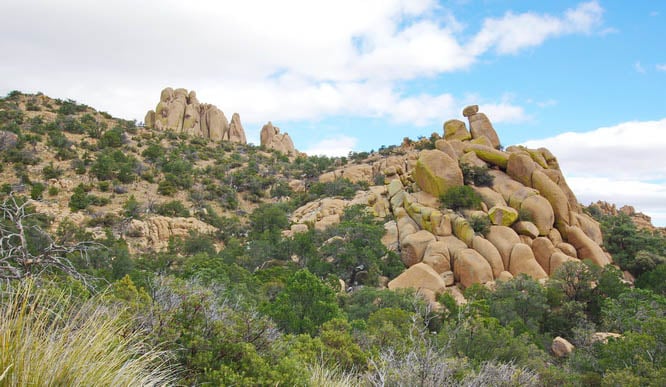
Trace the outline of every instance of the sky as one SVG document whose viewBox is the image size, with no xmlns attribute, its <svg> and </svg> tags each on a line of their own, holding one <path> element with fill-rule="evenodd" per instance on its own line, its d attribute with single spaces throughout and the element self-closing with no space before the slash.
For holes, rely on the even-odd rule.
<svg viewBox="0 0 666 387">
<path fill-rule="evenodd" d="M 400 143 L 404 137 L 416 138 L 442 132 L 442 122 L 454 118 L 462 119 L 461 108 L 474 103 L 490 118 L 504 146 L 519 144 L 550 149 L 557 156 L 566 178 L 582 205 L 604 199 L 619 206 L 628 204 L 652 217 L 654 225 L 666 226 L 666 100 L 666 2 L 646 0 L 626 1 L 394 0 L 173 1 L 125 0 L 3 0 L 0 4 L 0 96 L 12 91 L 41 92 L 55 98 L 70 98 L 122 118 L 142 121 L 147 111 L 156 107 L 161 90 L 167 86 L 195 90 L 200 101 L 217 105 L 228 117 L 239 112 L 249 141 L 258 144 L 261 126 L 269 120 L 293 138 L 296 148 L 309 154 L 343 155 Z"/>
</svg>

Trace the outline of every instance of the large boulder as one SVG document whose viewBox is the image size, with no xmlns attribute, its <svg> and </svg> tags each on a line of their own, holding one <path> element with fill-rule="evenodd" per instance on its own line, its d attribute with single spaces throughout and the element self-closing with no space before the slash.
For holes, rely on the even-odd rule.
<svg viewBox="0 0 666 387">
<path fill-rule="evenodd" d="M 437 197 L 444 193 L 450 188 L 463 185 L 463 175 L 457 161 L 453 159 L 445 153 L 438 150 L 423 150 L 417 161 L 415 170 L 412 175 L 415 181 L 421 189 Z"/>
<path fill-rule="evenodd" d="M 518 211 L 510 207 L 506 206 L 496 206 L 489 209 L 488 214 L 492 224 L 502 226 L 511 226 L 518 218 Z"/>
<path fill-rule="evenodd" d="M 556 252 L 556 249 L 552 242 L 548 238 L 542 237 L 538 237 L 533 240 L 531 248 L 536 259 L 539 264 L 544 270 L 548 275 L 552 274 L 550 267 L 551 256 Z"/>
<path fill-rule="evenodd" d="M 497 278 L 501 273 L 504 269 L 503 261 L 501 256 L 498 250 L 491 242 L 484 238 L 480 236 L 475 236 L 472 245 L 473 249 L 480 253 L 488 262 L 491 267 L 493 275 L 493 278 Z"/>
<path fill-rule="evenodd" d="M 539 236 L 539 231 L 537 227 L 532 222 L 526 221 L 518 221 L 513 224 L 512 227 L 520 236 L 526 236 L 533 239 Z"/>
<path fill-rule="evenodd" d="M 602 246 L 603 242 L 603 237 L 599 223 L 588 215 L 580 213 L 572 213 L 572 215 L 575 219 L 574 223 L 580 227 L 586 235 L 596 243 Z"/>
<path fill-rule="evenodd" d="M 440 237 L 437 240 L 445 243 L 449 251 L 449 256 L 452 257 L 455 255 L 457 251 L 462 250 L 468 248 L 468 247 L 465 243 L 454 236 L 446 236 Z"/>
<path fill-rule="evenodd" d="M 502 169 L 506 169 L 507 167 L 509 155 L 505 152 L 498 150 L 488 146 L 477 144 L 467 144 L 464 149 L 465 152 L 473 151 L 480 159 L 485 161 Z"/>
<path fill-rule="evenodd" d="M 556 357 L 560 358 L 568 356 L 575 349 L 574 345 L 562 337 L 559 336 L 552 340 L 551 350 Z"/>
<path fill-rule="evenodd" d="M 483 113 L 476 113 L 468 116 L 470 126 L 470 130 L 472 138 L 478 138 L 483 136 L 487 137 L 490 141 L 493 148 L 499 148 L 501 144 L 499 138 L 490 121 L 487 116 Z"/>
<path fill-rule="evenodd" d="M 406 270 L 397 277 L 388 283 L 388 288 L 392 290 L 401 288 L 428 289 L 436 294 L 440 294 L 445 291 L 446 285 L 443 278 L 431 267 L 423 263 L 417 263 Z"/>
<path fill-rule="evenodd" d="M 475 250 L 471 249 L 463 249 L 456 252 L 454 256 L 454 276 L 464 287 L 468 287 L 476 283 L 483 284 L 493 280 L 493 274 L 491 266 L 485 258 Z"/>
<path fill-rule="evenodd" d="M 409 235 L 402 240 L 401 245 L 401 257 L 404 264 L 408 267 L 410 267 L 422 261 L 426 249 L 430 243 L 436 240 L 435 236 L 429 232 L 424 230 L 421 230 Z"/>
<path fill-rule="evenodd" d="M 441 241 L 436 241 L 428 244 L 427 248 L 426 248 L 422 262 L 432 267 L 437 273 L 441 274 L 451 270 L 450 255 L 447 242 Z"/>
<path fill-rule="evenodd" d="M 544 197 L 540 195 L 532 195 L 523 200 L 520 205 L 520 211 L 526 213 L 537 228 L 539 232 L 539 235 L 544 236 L 549 234 L 553 227 L 555 221 L 555 217 L 553 209 L 549 201 Z"/>
<path fill-rule="evenodd" d="M 579 227 L 571 226 L 567 228 L 567 241 L 576 248 L 578 254 L 578 258 L 582 260 L 589 259 L 594 263 L 602 267 L 611 263 L 610 259 L 608 257 L 598 244 L 587 236 Z"/>
<path fill-rule="evenodd" d="M 543 197 L 545 197 L 550 203 L 554 213 L 555 223 L 556 226 L 561 233 L 566 233 L 566 228 L 570 225 L 569 210 L 569 203 L 566 195 L 562 191 L 559 186 L 550 179 L 546 174 L 539 170 L 535 170 L 532 175 L 533 188 L 537 189 Z"/>
<path fill-rule="evenodd" d="M 527 153 L 511 153 L 508 158 L 506 173 L 515 180 L 527 186 L 532 186 L 532 175 L 534 171 L 538 169 L 537 165 Z"/>
<path fill-rule="evenodd" d="M 464 122 L 456 119 L 451 119 L 453 120 L 446 121 L 443 125 L 444 134 L 445 140 L 458 140 L 463 141 L 471 139 L 471 136 L 466 127 Z"/>
<path fill-rule="evenodd" d="M 501 255 L 505 270 L 509 270 L 509 266 L 511 254 L 514 245 L 520 243 L 520 239 L 517 233 L 511 228 L 504 226 L 491 226 L 490 230 L 486 237 L 497 249 Z"/>
<path fill-rule="evenodd" d="M 545 278 L 548 277 L 546 272 L 536 260 L 531 248 L 527 244 L 519 243 L 514 245 L 510 256 L 509 271 L 515 276 L 522 273 L 530 276 L 535 279 Z"/>
<path fill-rule="evenodd" d="M 240 116 L 238 113 L 233 113 L 231 121 L 229 128 L 228 134 L 225 139 L 231 142 L 243 144 L 247 144 L 246 136 L 243 127 L 241 123 Z"/>
<path fill-rule="evenodd" d="M 280 129 L 276 127 L 269 121 L 268 123 L 263 126 L 260 135 L 260 145 L 263 147 L 281 152 L 287 155 L 295 155 L 296 151 L 293 142 L 288 133 L 280 133 Z"/>
<path fill-rule="evenodd" d="M 481 197 L 484 204 L 485 203 L 488 208 L 491 208 L 495 206 L 506 206 L 507 204 L 502 195 L 489 187 L 481 187 L 471 186 Z"/>
<path fill-rule="evenodd" d="M 512 195 L 516 192 L 526 187 L 524 185 L 514 180 L 504 173 L 505 172 L 495 170 L 491 170 L 487 172 L 493 177 L 491 188 L 495 191 L 501 194 L 504 199 L 508 204 Z"/>
</svg>

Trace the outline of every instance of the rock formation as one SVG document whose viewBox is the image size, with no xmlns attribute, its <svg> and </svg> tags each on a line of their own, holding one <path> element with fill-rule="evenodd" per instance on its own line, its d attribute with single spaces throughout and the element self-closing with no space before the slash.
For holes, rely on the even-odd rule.
<svg viewBox="0 0 666 387">
<path fill-rule="evenodd" d="M 170 130 L 195 136 L 205 137 L 217 141 L 222 140 L 245 144 L 246 138 L 238 113 L 233 113 L 231 125 L 223 112 L 214 105 L 199 103 L 195 92 L 180 88 L 178 89 L 166 88 L 161 92 L 160 101 L 155 110 L 148 111 L 143 122 L 147 128 L 161 130 Z"/>
<path fill-rule="evenodd" d="M 463 121 L 451 119 L 444 124 L 443 139 L 437 139 L 434 150 L 415 151 L 409 147 L 403 154 L 343 167 L 321 176 L 320 181 L 329 181 L 342 177 L 372 183 L 382 174 L 386 185 L 371 187 L 370 194 L 359 192 L 355 203 L 367 203 L 376 215 L 391 214 L 395 218 L 384 225 L 387 233 L 383 241 L 387 247 L 400 253 L 406 271 L 388 284 L 391 289 L 406 287 L 416 288 L 431 301 L 440 293 L 460 294 L 460 289 L 478 283 L 491 287 L 496 283 L 522 274 L 541 280 L 551 275 L 565 262 L 587 259 L 602 266 L 613 262 L 601 246 L 603 240 L 599 224 L 583 212 L 561 173 L 557 160 L 546 148 L 531 149 L 515 145 L 501 151 L 496 133 L 486 116 L 478 112 L 478 105 L 465 108 L 463 115 L 469 118 L 472 132 L 468 132 Z M 473 187 L 483 200 L 480 210 L 458 212 L 440 208 L 438 196 L 449 189 L 463 184 L 463 175 L 459 163 L 468 163 L 488 169 L 492 182 L 489 186 Z M 295 223 L 308 223 L 319 229 L 338 220 L 346 204 L 340 199 L 323 199 L 296 210 L 292 219 Z M 279 132 L 269 124 L 262 131 L 262 144 L 271 143 Z M 472 228 L 474 218 L 485 218 L 490 226 L 485 235 Z M 341 201 L 335 206 L 331 200 Z"/>
<path fill-rule="evenodd" d="M 293 142 L 288 133 L 280 133 L 280 128 L 274 127 L 270 121 L 262 127 L 260 138 L 260 144 L 267 149 L 277 150 L 287 155 L 295 155 L 296 151 Z"/>
</svg>

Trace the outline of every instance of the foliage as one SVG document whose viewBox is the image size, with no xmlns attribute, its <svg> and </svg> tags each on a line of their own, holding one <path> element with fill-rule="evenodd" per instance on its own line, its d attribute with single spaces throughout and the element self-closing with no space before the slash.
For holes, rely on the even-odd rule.
<svg viewBox="0 0 666 387">
<path fill-rule="evenodd" d="M 476 166 L 465 163 L 460 163 L 460 167 L 463 174 L 463 180 L 466 185 L 472 184 L 478 187 L 487 186 L 491 186 L 495 177 L 488 173 L 488 167 L 484 166 Z"/>
<path fill-rule="evenodd" d="M 486 216 L 480 216 L 472 216 L 468 221 L 470 225 L 475 232 L 476 233 L 484 236 L 488 234 L 490 230 L 491 224 L 490 219 Z"/>
<path fill-rule="evenodd" d="M 278 294 L 275 301 L 265 307 L 266 311 L 281 328 L 290 333 L 305 333 L 314 335 L 320 325 L 334 318 L 341 316 L 341 311 L 337 303 L 334 291 L 307 270 L 299 270 L 289 278 L 283 291 Z"/>
<path fill-rule="evenodd" d="M 155 208 L 156 213 L 159 215 L 173 217 L 189 217 L 190 213 L 188 209 L 184 206 L 182 202 L 177 200 L 167 202 L 157 205 Z"/>
<path fill-rule="evenodd" d="M 466 185 L 450 187 L 445 193 L 440 196 L 440 201 L 443 208 L 449 208 L 453 210 L 472 209 L 476 209 L 480 208 L 481 202 L 482 200 L 479 194 L 470 187 Z"/>
<path fill-rule="evenodd" d="M 157 385 L 175 382 L 174 368 L 167 366 L 166 353 L 160 350 L 145 348 L 143 332 L 131 330 L 130 320 L 113 308 L 106 308 L 97 297 L 80 304 L 64 291 L 47 292 L 31 281 L 12 288 L 5 288 L 0 295 L 0 332 L 12 333 L 0 335 L 0 382 L 5 385 Z"/>
</svg>

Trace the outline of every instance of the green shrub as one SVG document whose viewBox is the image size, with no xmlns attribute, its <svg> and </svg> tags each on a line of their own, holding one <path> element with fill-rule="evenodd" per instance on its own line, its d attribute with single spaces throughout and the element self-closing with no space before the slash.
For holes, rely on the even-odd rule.
<svg viewBox="0 0 666 387">
<path fill-rule="evenodd" d="M 482 201 L 481 196 L 469 186 L 464 185 L 462 186 L 452 187 L 439 197 L 440 201 L 443 208 L 449 208 L 454 210 L 469 209 L 479 209 Z"/>
<path fill-rule="evenodd" d="M 63 170 L 53 165 L 53 162 L 50 162 L 49 165 L 45 166 L 42 170 L 42 174 L 45 180 L 51 179 L 58 178 L 62 175 L 63 171 Z"/>
<path fill-rule="evenodd" d="M 86 190 L 83 184 L 79 184 L 74 190 L 69 202 L 69 206 L 72 211 L 76 211 L 87 208 L 91 203 L 91 199 Z"/>
<path fill-rule="evenodd" d="M 459 164 L 463 174 L 464 184 L 472 184 L 478 187 L 485 186 L 491 186 L 495 177 L 488 173 L 488 168 L 484 166 L 480 167 L 471 165 L 466 163 Z"/>
<path fill-rule="evenodd" d="M 189 217 L 190 214 L 186 207 L 181 202 L 177 200 L 166 202 L 161 204 L 156 207 L 156 213 L 160 215 L 174 217 Z"/>
<path fill-rule="evenodd" d="M 486 216 L 472 216 L 468 221 L 473 230 L 478 234 L 486 236 L 490 230 L 491 224 L 490 219 Z"/>
<path fill-rule="evenodd" d="M 55 186 L 51 186 L 48 188 L 48 192 L 49 196 L 55 196 L 59 193 L 59 189 Z"/>
<path fill-rule="evenodd" d="M 42 199 L 43 192 L 46 190 L 46 186 L 44 184 L 37 182 L 32 185 L 30 195 L 33 200 L 38 200 Z"/>
</svg>

